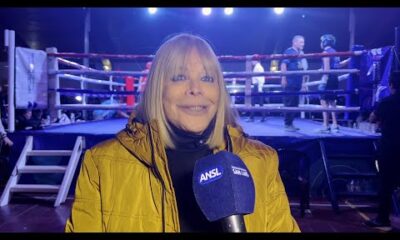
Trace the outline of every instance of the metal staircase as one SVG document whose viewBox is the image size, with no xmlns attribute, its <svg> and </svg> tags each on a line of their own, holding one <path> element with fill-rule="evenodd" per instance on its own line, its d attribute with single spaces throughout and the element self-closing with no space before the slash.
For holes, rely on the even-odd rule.
<svg viewBox="0 0 400 240">
<path fill-rule="evenodd" d="M 56 207 L 65 202 L 73 177 L 82 152 L 84 142 L 82 136 L 78 136 L 75 142 L 73 150 L 33 150 L 33 136 L 28 136 L 25 145 L 8 181 L 0 200 L 0 207 L 8 205 L 13 192 L 57 193 L 57 197 L 53 207 Z M 47 173 L 64 173 L 64 176 L 61 185 L 37 184 L 18 184 L 21 174 L 26 174 L 28 173 L 32 174 Z M 43 166 L 39 165 L 27 165 L 27 159 L 32 156 L 60 156 L 69 157 L 68 165 L 64 166 L 54 165 L 47 165 Z"/>
<path fill-rule="evenodd" d="M 371 166 L 374 162 L 375 156 L 370 155 L 366 154 L 365 155 L 359 154 L 327 154 L 323 140 L 319 140 L 319 144 L 321 152 L 325 175 L 327 182 L 329 195 L 332 206 L 333 212 L 339 213 L 338 197 L 376 197 L 378 193 L 370 191 L 350 192 L 344 192 L 338 191 L 335 187 L 333 183 L 333 179 L 341 178 L 342 179 L 374 179 L 378 178 L 376 168 L 374 171 L 364 172 L 340 172 L 332 173 L 331 170 L 330 161 L 334 159 L 343 159 L 351 161 L 360 161 L 369 162 Z M 373 141 L 373 146 L 375 153 L 377 150 L 376 141 Z"/>
</svg>

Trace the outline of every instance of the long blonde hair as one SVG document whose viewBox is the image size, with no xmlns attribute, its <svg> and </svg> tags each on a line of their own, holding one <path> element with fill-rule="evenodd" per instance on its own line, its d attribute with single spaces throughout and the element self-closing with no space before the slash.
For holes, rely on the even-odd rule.
<svg viewBox="0 0 400 240">
<path fill-rule="evenodd" d="M 171 128 L 167 120 L 163 107 L 163 90 L 166 79 L 170 79 L 180 67 L 184 66 L 187 55 L 194 49 L 198 52 L 201 59 L 206 70 L 214 76 L 218 84 L 220 95 L 217 105 L 217 111 L 215 117 L 215 124 L 207 143 L 211 149 L 220 146 L 224 143 L 224 129 L 227 124 L 237 126 L 236 119 L 237 113 L 231 109 L 230 102 L 230 98 L 227 92 L 224 81 L 220 64 L 211 46 L 202 38 L 198 36 L 190 34 L 183 33 L 174 36 L 162 44 L 158 50 L 152 63 L 148 76 L 147 84 L 137 110 L 137 115 L 147 123 L 153 120 L 157 121 L 161 139 L 165 145 L 171 148 L 175 147 L 170 134 Z"/>
</svg>

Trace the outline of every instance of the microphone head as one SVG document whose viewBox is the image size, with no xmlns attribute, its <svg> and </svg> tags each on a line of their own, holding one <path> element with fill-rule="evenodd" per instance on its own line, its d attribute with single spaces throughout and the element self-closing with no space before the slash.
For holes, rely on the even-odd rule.
<svg viewBox="0 0 400 240">
<path fill-rule="evenodd" d="M 248 169 L 241 159 L 236 155 L 230 152 L 225 151 L 221 151 L 216 154 L 207 156 L 196 161 L 193 174 L 193 189 L 196 201 L 206 218 L 210 221 L 216 221 L 232 215 L 245 215 L 254 212 L 255 196 L 255 189 L 253 180 Z"/>
</svg>

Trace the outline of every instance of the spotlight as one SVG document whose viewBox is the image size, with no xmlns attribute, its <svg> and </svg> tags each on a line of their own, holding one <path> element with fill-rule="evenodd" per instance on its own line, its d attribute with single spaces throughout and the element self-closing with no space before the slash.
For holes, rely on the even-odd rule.
<svg viewBox="0 0 400 240">
<path fill-rule="evenodd" d="M 202 14 L 206 16 L 209 16 L 211 14 L 212 10 L 211 8 L 202 8 Z"/>
<path fill-rule="evenodd" d="M 112 68 L 111 61 L 108 59 L 103 59 L 102 62 L 103 66 L 103 70 L 105 71 L 109 71 L 113 69 Z"/>
<path fill-rule="evenodd" d="M 233 8 L 224 8 L 224 11 L 225 15 L 232 15 L 234 10 Z"/>
<path fill-rule="evenodd" d="M 156 8 L 148 8 L 149 15 L 150 14 L 155 14 L 156 13 L 158 9 Z"/>
<path fill-rule="evenodd" d="M 278 60 L 272 60 L 270 64 L 270 70 L 271 72 L 275 72 L 278 71 L 278 62 L 279 64 Z"/>
<path fill-rule="evenodd" d="M 274 12 L 278 15 L 284 14 L 283 13 L 285 9 L 280 7 L 281 8 L 273 8 Z"/>
<path fill-rule="evenodd" d="M 75 96 L 75 100 L 77 100 L 79 102 L 83 101 L 82 100 L 82 96 L 78 95 L 79 96 Z"/>
</svg>

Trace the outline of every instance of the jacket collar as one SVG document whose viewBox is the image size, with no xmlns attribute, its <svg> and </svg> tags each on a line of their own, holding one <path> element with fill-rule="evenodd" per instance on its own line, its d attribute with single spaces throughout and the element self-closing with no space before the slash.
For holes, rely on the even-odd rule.
<svg viewBox="0 0 400 240">
<path fill-rule="evenodd" d="M 132 113 L 124 129 L 117 133 L 116 137 L 119 142 L 133 155 L 148 167 L 152 166 L 152 152 L 156 149 L 151 149 L 151 145 L 150 138 L 149 134 L 153 134 L 153 142 L 153 146 L 156 147 L 156 146 L 161 147 L 161 141 L 157 141 L 154 137 L 158 136 L 158 129 L 156 121 L 154 120 L 149 123 L 145 123 L 140 119 L 138 119 L 136 115 Z"/>
<path fill-rule="evenodd" d="M 152 154 L 155 154 L 162 157 L 165 154 L 161 154 L 165 151 L 165 146 L 160 139 L 157 121 L 153 120 L 146 124 L 133 113 L 132 113 L 125 128 L 115 135 L 117 139 L 127 150 L 144 164 L 149 167 L 153 166 L 152 159 Z M 231 144 L 230 149 L 232 149 L 234 154 L 238 154 L 242 148 L 245 134 L 240 126 L 234 126 L 228 125 L 226 128 L 227 137 L 229 138 L 224 145 L 220 146 L 213 150 L 214 153 L 227 149 L 227 144 Z"/>
</svg>

